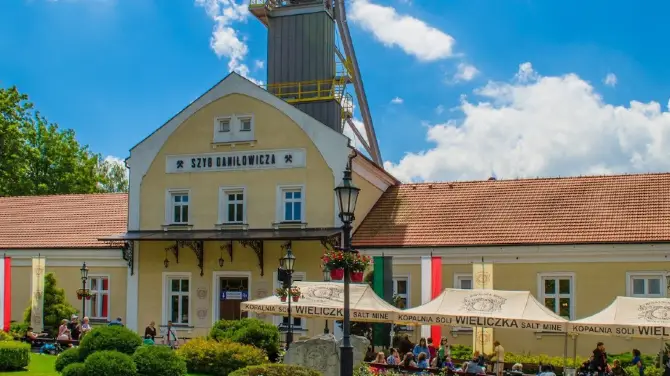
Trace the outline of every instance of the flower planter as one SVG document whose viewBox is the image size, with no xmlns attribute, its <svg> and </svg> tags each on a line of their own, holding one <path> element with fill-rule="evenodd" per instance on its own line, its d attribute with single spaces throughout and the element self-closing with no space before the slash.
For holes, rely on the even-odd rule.
<svg viewBox="0 0 670 376">
<path fill-rule="evenodd" d="M 292 298 L 293 302 L 298 302 L 300 297 L 298 296 L 293 296 Z"/>
<path fill-rule="evenodd" d="M 364 272 L 360 272 L 358 271 L 356 272 L 351 272 L 351 282 L 356 283 L 362 283 L 363 281 L 364 276 Z"/>
<path fill-rule="evenodd" d="M 79 295 L 77 296 L 78 300 L 82 300 L 83 298 L 83 296 Z"/>
<path fill-rule="evenodd" d="M 86 300 L 91 300 L 91 296 L 86 296 Z"/>
<path fill-rule="evenodd" d="M 338 281 L 343 280 L 344 276 L 344 269 L 340 269 L 342 268 L 338 269 L 335 269 L 330 271 L 331 280 Z"/>
<path fill-rule="evenodd" d="M 281 296 L 280 299 L 281 302 L 285 302 L 287 301 L 287 297 L 285 296 Z"/>
</svg>

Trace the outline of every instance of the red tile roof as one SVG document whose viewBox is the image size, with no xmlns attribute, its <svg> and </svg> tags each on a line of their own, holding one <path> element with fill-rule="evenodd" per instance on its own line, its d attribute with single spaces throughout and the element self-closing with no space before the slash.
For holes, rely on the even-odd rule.
<svg viewBox="0 0 670 376">
<path fill-rule="evenodd" d="M 357 229 L 352 243 L 358 247 L 401 247 L 506 245 L 669 242 L 670 238 L 670 173 L 655 174 L 478 181 L 466 182 L 407 184 L 391 187 L 383 195 Z"/>
<path fill-rule="evenodd" d="M 107 244 L 96 239 L 112 234 L 123 233 L 127 231 L 127 211 L 128 203 L 127 194 L 75 194 L 67 195 L 4 197 L 0 199 L 0 249 L 85 248 L 108 248 Z"/>
</svg>

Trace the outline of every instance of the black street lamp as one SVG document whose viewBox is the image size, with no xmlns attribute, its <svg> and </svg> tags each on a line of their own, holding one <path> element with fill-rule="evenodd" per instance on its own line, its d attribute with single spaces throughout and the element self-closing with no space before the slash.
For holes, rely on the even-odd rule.
<svg viewBox="0 0 670 376">
<path fill-rule="evenodd" d="M 81 274 L 82 286 L 82 292 L 84 296 L 84 298 L 82 298 L 82 315 L 81 313 L 82 321 L 86 314 L 86 303 L 87 299 L 85 295 L 86 291 L 86 285 L 87 283 L 89 270 L 85 262 L 84 262 L 81 269 L 80 270 Z"/>
<path fill-rule="evenodd" d="M 292 252 L 290 243 L 287 243 L 286 247 L 287 251 L 286 255 L 279 260 L 280 264 L 280 271 L 283 275 L 282 281 L 283 283 L 283 288 L 287 289 L 288 295 L 288 328 L 286 338 L 286 349 L 288 349 L 293 339 L 291 308 L 292 294 L 291 296 L 292 276 L 296 259 Z"/>
<path fill-rule="evenodd" d="M 352 252 L 351 243 L 351 232 L 352 228 L 351 224 L 355 219 L 354 215 L 356 204 L 360 189 L 355 186 L 352 181 L 351 162 L 355 154 L 350 157 L 344 173 L 343 180 L 338 187 L 335 188 L 339 209 L 339 217 L 343 224 L 342 228 L 343 236 L 342 252 Z M 341 348 L 341 355 L 340 376 L 353 376 L 353 348 L 350 341 L 350 282 L 351 278 L 349 264 L 344 269 L 344 296 L 343 329 L 343 340 Z"/>
<path fill-rule="evenodd" d="M 324 267 L 323 272 L 323 281 L 325 282 L 329 282 L 331 281 L 330 272 L 327 267 Z M 324 334 L 329 334 L 328 320 L 326 317 L 325 321 Z"/>
</svg>

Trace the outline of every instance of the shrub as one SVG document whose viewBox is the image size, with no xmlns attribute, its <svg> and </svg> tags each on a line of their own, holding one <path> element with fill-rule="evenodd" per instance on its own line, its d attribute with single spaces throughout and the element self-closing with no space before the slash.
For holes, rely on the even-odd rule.
<svg viewBox="0 0 670 376">
<path fill-rule="evenodd" d="M 57 281 L 54 273 L 47 273 L 44 278 L 44 288 L 43 319 L 44 327 L 50 329 L 50 334 L 55 338 L 62 319 L 70 317 L 78 311 L 68 301 L 65 297 L 65 289 L 57 287 Z M 24 322 L 28 325 L 31 321 L 31 306 L 29 305 L 24 312 Z"/>
<path fill-rule="evenodd" d="M 17 340 L 22 338 L 26 335 L 29 324 L 25 323 L 22 323 L 14 322 L 10 324 L 10 330 L 9 332 L 12 337 Z"/>
<path fill-rule="evenodd" d="M 13 341 L 14 339 L 14 337 L 12 335 L 1 330 L 0 331 L 0 342 L 3 341 Z"/>
<path fill-rule="evenodd" d="M 74 363 L 67 365 L 62 371 L 62 376 L 87 376 L 86 369 L 84 363 Z"/>
<path fill-rule="evenodd" d="M 85 363 L 85 369 L 86 375 L 105 376 L 136 376 L 137 372 L 136 367 L 131 356 L 117 351 L 99 351 L 87 357 Z"/>
<path fill-rule="evenodd" d="M 322 376 L 322 373 L 312 369 L 303 366 L 279 364 L 264 364 L 266 365 L 250 366 L 232 372 L 229 376 Z"/>
<path fill-rule="evenodd" d="M 82 338 L 79 349 L 81 360 L 84 360 L 94 352 L 108 350 L 114 350 L 131 356 L 142 343 L 142 338 L 136 333 L 131 330 L 121 326 L 105 326 L 94 329 Z"/>
<path fill-rule="evenodd" d="M 152 376 L 156 375 L 167 376 L 181 376 L 185 375 L 187 371 L 186 366 L 186 362 L 174 351 L 168 347 L 162 346 L 140 346 L 133 355 L 133 359 L 137 367 L 137 373 L 141 376 Z"/>
<path fill-rule="evenodd" d="M 243 319 L 241 320 L 220 320 L 215 324 L 210 333 L 210 337 L 218 341 L 231 341 L 254 346 L 263 349 L 271 360 L 276 360 L 280 347 L 279 343 L 280 339 L 279 329 L 275 326 L 256 319 Z"/>
<path fill-rule="evenodd" d="M 179 349 L 178 353 L 186 362 L 188 372 L 193 373 L 217 375 L 226 375 L 238 369 L 253 365 L 258 365 L 268 362 L 264 351 L 253 346 L 233 342 L 199 339 L 195 339 L 188 342 Z"/>
<path fill-rule="evenodd" d="M 645 376 L 660 376 L 663 374 L 663 370 L 656 367 L 657 366 L 653 366 L 647 365 L 645 363 L 645 367 L 644 372 Z M 630 365 L 632 366 L 625 367 L 625 371 L 627 372 L 628 376 L 637 376 L 639 375 L 639 371 L 637 367 L 638 366 Z"/>
<path fill-rule="evenodd" d="M 64 368 L 71 364 L 79 362 L 81 361 L 80 354 L 78 348 L 70 348 L 59 354 L 55 362 L 55 370 L 58 372 L 63 372 Z"/>
<path fill-rule="evenodd" d="M 30 362 L 30 346 L 29 344 L 10 341 L 0 342 L 0 371 L 8 371 L 19 370 L 27 367 Z"/>
</svg>

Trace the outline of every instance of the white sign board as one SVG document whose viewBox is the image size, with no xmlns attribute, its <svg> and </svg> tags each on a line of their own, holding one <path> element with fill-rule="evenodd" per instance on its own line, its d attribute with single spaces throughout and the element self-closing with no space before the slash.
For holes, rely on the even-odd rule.
<svg viewBox="0 0 670 376">
<path fill-rule="evenodd" d="M 305 149 L 287 149 L 283 150 L 264 150 L 237 152 L 215 153 L 208 153 L 188 155 L 175 155 L 167 156 L 166 165 L 166 173 L 182 173 L 205 172 L 250 170 L 261 169 L 273 169 L 304 168 L 306 165 L 306 153 Z"/>
</svg>

